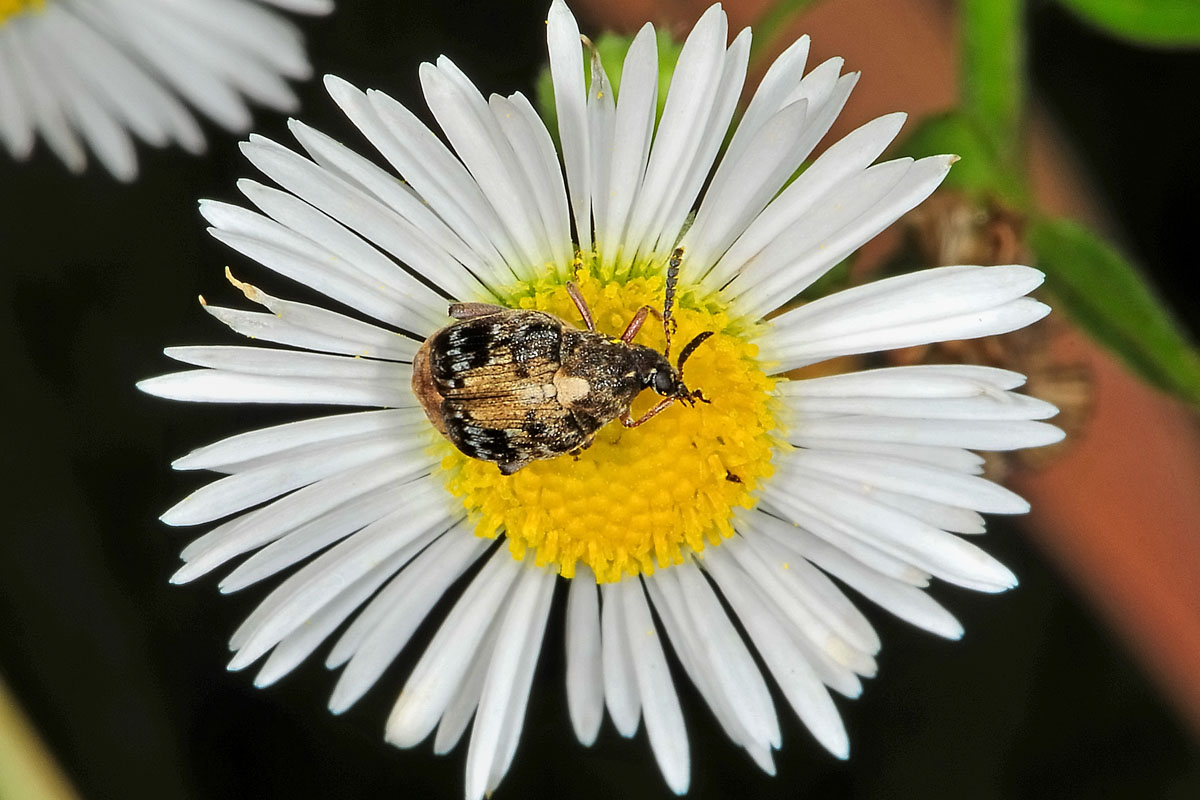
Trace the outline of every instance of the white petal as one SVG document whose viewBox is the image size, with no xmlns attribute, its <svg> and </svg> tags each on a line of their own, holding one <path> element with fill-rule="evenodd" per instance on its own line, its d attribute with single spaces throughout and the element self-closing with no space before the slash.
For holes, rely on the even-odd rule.
<svg viewBox="0 0 1200 800">
<path fill-rule="evenodd" d="M 402 552 L 382 561 L 363 576 L 336 594 L 303 625 L 282 639 L 273 649 L 255 678 L 255 686 L 261 688 L 271 685 L 290 672 L 306 658 L 360 605 L 389 577 L 402 567 L 409 554 Z"/>
<path fill-rule="evenodd" d="M 264 2 L 298 13 L 317 15 L 323 15 L 332 12 L 334 8 L 333 0 L 261 0 Z"/>
<path fill-rule="evenodd" d="M 764 74 L 743 114 L 736 131 L 727 148 L 724 161 L 735 161 L 744 151 L 766 121 L 786 105 L 785 100 L 800 83 L 809 52 L 810 38 L 804 34 L 779 55 Z"/>
<path fill-rule="evenodd" d="M 421 65 L 420 78 L 426 101 L 445 134 L 500 218 L 517 249 L 520 260 L 510 264 L 522 279 L 529 280 L 549 258 L 548 247 L 530 185 L 512 148 L 479 92 L 448 58 L 439 57 L 437 66 L 427 63 Z"/>
<path fill-rule="evenodd" d="M 918 588 L 873 570 L 844 551 L 803 529 L 762 513 L 746 512 L 739 514 L 740 522 L 768 535 L 782 545 L 789 548 L 841 580 L 886 610 L 915 625 L 943 637 L 954 639 L 962 637 L 963 629 L 956 619 L 925 592 Z"/>
<path fill-rule="evenodd" d="M 876 489 L 910 495 L 939 503 L 990 513 L 1008 514 L 1025 513 L 1030 509 L 1028 503 L 1007 489 L 982 478 L 884 456 L 799 450 L 787 454 L 780 464 L 784 471 L 795 469 L 811 474 L 840 477 L 859 486 L 865 491 Z"/>
<path fill-rule="evenodd" d="M 49 80 L 46 70 L 54 71 L 54 65 L 40 65 L 33 53 L 33 44 L 24 41 L 15 25 L 0 26 L 0 43 L 8 54 L 8 65 L 12 70 L 15 84 L 26 88 L 22 96 L 28 101 L 35 126 L 49 147 L 71 171 L 77 173 L 83 171 L 87 163 L 85 151 L 59 103 L 54 86 Z"/>
<path fill-rule="evenodd" d="M 294 565 L 304 559 L 404 506 L 412 483 L 387 485 L 358 497 L 350 496 L 347 502 L 293 529 L 253 554 L 220 581 L 218 587 L 223 594 L 238 591 Z M 417 478 L 412 484 L 428 479 Z"/>
<path fill-rule="evenodd" d="M 591 198 L 593 218 L 597 233 L 609 227 L 607 222 L 610 193 L 610 182 L 615 132 L 615 108 L 614 93 L 602 63 L 599 51 L 593 48 L 591 52 L 591 80 L 587 101 L 588 141 L 590 154 Z"/>
<path fill-rule="evenodd" d="M 406 482 L 424 473 L 438 459 L 425 457 L 404 462 L 384 461 L 368 464 L 300 489 L 266 506 L 225 522 L 189 544 L 180 555 L 187 563 L 170 579 L 174 583 L 183 583 L 194 579 L 238 555 L 268 544 L 356 498 L 391 482 Z"/>
<path fill-rule="evenodd" d="M 496 285 L 505 285 L 516 278 L 506 264 L 506 256 L 514 258 L 512 247 L 497 216 L 466 169 L 437 136 L 404 106 L 386 95 L 375 91 L 364 94 L 348 83 L 332 76 L 326 76 L 325 85 L 332 98 L 375 147 L 415 190 L 417 194 L 488 266 L 491 279 Z"/>
<path fill-rule="evenodd" d="M 242 151 L 253 164 L 286 189 L 379 246 L 436 285 L 446 289 L 453 297 L 473 297 L 485 294 L 487 290 L 461 265 L 429 240 L 422 232 L 369 195 L 284 147 L 261 136 L 253 135 L 241 147 Z M 398 267 L 386 271 L 379 269 L 370 274 L 386 285 L 408 292 L 421 293 L 420 284 Z M 373 266 L 373 262 L 360 265 L 365 269 Z"/>
<path fill-rule="evenodd" d="M 724 141 L 745 80 L 751 38 L 750 29 L 746 28 L 739 33 L 726 52 L 719 82 L 714 93 L 714 101 L 703 127 L 698 145 L 690 163 L 676 177 L 672 191 L 656 219 L 662 223 L 652 225 L 651 234 L 657 229 L 657 242 L 651 246 L 660 253 L 667 253 L 679 239 L 684 225 L 709 174 L 720 147 Z"/>
<path fill-rule="evenodd" d="M 657 40 L 652 24 L 646 23 L 634 38 L 626 55 L 622 71 L 621 88 L 617 101 L 609 180 L 609 202 L 603 223 L 596 228 L 605 271 L 614 270 L 614 263 L 622 253 L 623 234 L 633 204 L 642 183 L 650 150 L 656 115 L 658 88 Z"/>
<path fill-rule="evenodd" d="M 424 201 L 415 191 L 366 159 L 327 136 L 295 120 L 289 120 L 289 128 L 314 161 L 342 179 L 371 194 L 410 223 L 418 231 L 429 238 L 427 244 L 433 250 L 441 250 L 462 264 L 473 274 L 482 279 L 485 275 L 495 279 L 498 273 L 501 281 L 511 280 L 511 272 L 493 273 L 494 264 L 489 263 L 462 240 Z"/>
<path fill-rule="evenodd" d="M 739 159 L 733 160 L 727 155 L 718 168 L 692 225 L 681 243 L 686 249 L 691 267 L 697 275 L 704 274 L 717 258 L 760 212 L 775 195 L 799 165 L 801 159 L 797 153 L 798 132 L 803 126 L 808 113 L 807 101 L 801 100 L 779 111 L 762 125 Z"/>
<path fill-rule="evenodd" d="M 716 290 L 727 283 L 766 247 L 794 228 L 803 217 L 821 204 L 828 194 L 867 168 L 896 136 L 905 118 L 904 114 L 889 114 L 863 125 L 827 149 L 789 185 L 752 221 L 703 280 L 705 286 Z"/>
<path fill-rule="evenodd" d="M 251 119 L 249 110 L 230 80 L 233 76 L 225 70 L 210 48 L 215 42 L 198 40 L 186 32 L 186 27 L 162 18 L 161 10 L 149 5 L 139 11 L 121 3 L 106 2 L 76 6 L 100 29 L 110 25 L 121 30 L 124 46 L 133 48 L 140 61 L 148 62 L 158 78 L 168 84 L 188 102 L 227 130 L 240 132 L 248 129 Z M 224 57 L 230 55 L 229 48 L 222 48 Z"/>
<path fill-rule="evenodd" d="M 552 571 L 532 566 L 525 566 L 502 619 L 491 661 L 484 683 L 468 748 L 465 797 L 479 800 L 497 786 L 511 763 L 522 728 L 535 665 L 539 655 L 556 575 Z"/>
<path fill-rule="evenodd" d="M 348 672 L 363 676 L 372 675 L 367 685 L 373 683 L 387 663 L 401 651 L 416 628 L 453 583 L 482 555 L 492 542 L 475 535 L 471 524 L 460 523 L 422 553 L 371 602 L 338 639 L 325 662 L 328 668 L 336 668 L 358 657 L 359 663 Z M 329 703 L 335 714 L 345 710 L 360 693 L 349 692 L 348 684 L 356 682 L 344 671 Z M 368 668 L 368 662 L 380 663 L 375 669 Z M 385 652 L 383 657 L 367 654 Z"/>
<path fill-rule="evenodd" d="M 779 364 L 779 372 L 832 357 L 1008 332 L 1029 324 L 1045 316 L 1049 307 L 1022 296 L 1038 286 L 1043 278 L 1042 272 L 1021 266 L 996 267 L 942 267 L 894 277 L 835 293 L 778 316 L 760 341 L 760 358 Z"/>
<path fill-rule="evenodd" d="M 566 618 L 566 647 L 567 673 L 566 677 L 568 708 L 573 728 L 579 741 L 587 747 L 594 743 L 603 719 L 604 690 L 601 660 L 601 639 L 598 592 L 594 576 L 589 568 L 581 564 L 576 566 L 576 575 L 570 582 Z"/>
<path fill-rule="evenodd" d="M 884 398 L 853 396 L 811 398 L 804 396 L 789 397 L 787 406 L 800 419 L 811 419 L 819 417 L 854 415 L 882 417 L 954 419 L 968 420 L 1043 419 L 1057 415 L 1057 409 L 1050 404 L 1032 397 L 1008 393 L 995 392 L 968 398 Z"/>
<path fill-rule="evenodd" d="M 453 695 L 457 692 L 475 657 L 475 652 L 493 619 L 504 606 L 502 601 L 519 572 L 519 566 L 502 546 L 495 553 L 460 598 L 444 621 L 407 681 L 388 719 L 385 734 L 387 741 L 400 747 L 410 747 L 419 743 L 433 731 Z"/>
<path fill-rule="evenodd" d="M 496 643 L 490 654 L 475 654 L 471 660 L 489 656 L 489 663 L 482 688 L 468 749 L 466 771 L 466 798 L 480 800 L 487 788 L 488 774 L 496 755 L 506 711 L 516 690 L 520 657 L 530 629 L 529 618 L 534 613 L 542 583 L 550 574 L 541 570 L 526 568 L 520 569 L 505 606 L 496 621 Z"/>
<path fill-rule="evenodd" d="M 14 59 L 8 51 L 5 33 L 0 29 L 0 140 L 3 140 L 11 155 L 18 160 L 26 159 L 32 151 L 35 140 L 35 121 L 31 108 L 32 102 L 23 95 L 18 79 L 17 68 L 12 63 Z"/>
<path fill-rule="evenodd" d="M 1005 451 L 1052 444 L 1062 440 L 1065 435 L 1061 429 L 1047 423 L 1019 420 L 954 420 L 848 416 L 828 419 L 809 419 L 803 423 L 804 435 L 793 437 L 797 444 L 806 444 L 806 438 L 848 440 L 885 445 L 892 443 L 996 451 Z"/>
<path fill-rule="evenodd" d="M 726 17 L 719 5 L 713 4 L 699 19 L 683 45 L 651 150 L 643 183 L 632 208 L 627 229 L 625 259 L 632 260 L 644 247 L 647 251 L 657 240 L 686 171 L 695 159 L 714 103 L 724 64 L 727 29 Z"/>
<path fill-rule="evenodd" d="M 648 588 L 661 585 L 678 625 L 679 636 L 672 634 L 672 641 L 683 640 L 684 646 L 676 645 L 676 650 L 693 650 L 693 665 L 687 669 L 692 677 L 703 676 L 697 684 L 710 683 L 712 696 L 720 703 L 711 703 L 716 713 L 719 705 L 748 737 L 742 744 L 752 751 L 754 743 L 767 750 L 780 745 L 780 733 L 773 703 L 763 677 L 738 632 L 733 626 L 716 595 L 694 564 L 686 562 L 658 572 L 646 580 Z M 662 611 L 661 604 L 656 601 L 656 606 Z M 734 735 L 728 724 L 726 730 Z"/>
<path fill-rule="evenodd" d="M 332 548 L 294 574 L 274 591 L 235 633 L 233 639 L 237 652 L 227 667 L 232 670 L 242 669 L 257 659 L 286 636 L 301 626 L 328 601 L 329 597 L 361 577 L 382 560 L 398 552 L 406 553 L 405 563 L 449 527 L 450 517 L 442 497 L 436 499 L 414 498 L 411 504 L 370 525 Z"/>
<path fill-rule="evenodd" d="M 489 542 L 474 535 L 468 524 L 460 524 L 449 530 L 406 568 L 379 594 L 339 639 L 326 662 L 330 668 L 348 660 L 329 701 L 330 711 L 341 714 L 357 701 L 379 678 L 408 643 L 414 633 L 455 580 L 482 555 Z"/>
<path fill-rule="evenodd" d="M 624 608 L 614 584 L 602 584 L 603 598 L 601 613 L 603 686 L 606 706 L 616 728 L 621 735 L 630 738 L 636 733 L 640 722 L 641 704 L 625 627 Z"/>
<path fill-rule="evenodd" d="M 272 313 L 252 312 L 204 304 L 206 311 L 236 332 L 253 339 L 321 352 L 396 360 L 411 361 L 420 343 L 413 339 L 320 307 L 277 299 L 243 283 L 242 289 L 253 289 L 253 299 L 270 309 Z"/>
<path fill-rule="evenodd" d="M 173 526 L 194 525 L 212 521 L 242 511 L 291 491 L 364 464 L 385 459 L 404 459 L 407 454 L 428 447 L 427 435 L 373 440 L 363 439 L 326 445 L 310 446 L 286 461 L 264 464 L 220 479 L 197 490 L 165 512 L 160 518 L 165 524 Z"/>
<path fill-rule="evenodd" d="M 203 369 L 170 374 L 141 381 L 136 385 L 140 390 L 163 398 L 196 402 L 321 404 L 386 407 L 409 407 L 417 405 L 405 378 L 399 386 L 373 380 L 366 381 L 340 380 L 335 384 L 327 378 L 266 376 L 212 369 Z"/>
<path fill-rule="evenodd" d="M 782 105 L 786 106 L 802 99 L 807 100 L 812 115 L 811 122 L 806 128 L 802 137 L 803 144 L 801 148 L 805 158 L 826 134 L 843 107 L 858 79 L 858 73 L 840 74 L 845 59 L 835 57 L 822 62 L 804 77 L 793 91 L 787 95 Z"/>
<path fill-rule="evenodd" d="M 571 202 L 580 249 L 584 252 L 592 249 L 590 150 L 588 134 L 585 85 L 581 42 L 578 25 L 563 0 L 553 0 L 547 19 L 547 41 L 558 123 L 558 127 Z"/>
<path fill-rule="evenodd" d="M 750 530 L 742 533 L 742 537 L 734 542 L 734 556 L 739 557 L 738 550 L 749 561 L 747 554 L 752 552 L 755 558 L 777 577 L 793 596 L 810 609 L 850 646 L 868 655 L 878 654 L 882 643 L 871 624 L 832 582 L 805 561 L 796 561 L 770 539 Z"/>
<path fill-rule="evenodd" d="M 172 467 L 178 470 L 206 469 L 228 471 L 230 466 L 254 460 L 265 459 L 310 444 L 350 439 L 366 434 L 376 435 L 420 421 L 423 415 L 416 409 L 406 409 L 350 413 L 310 419 L 274 426 L 236 435 L 197 449 L 173 462 Z"/>
<path fill-rule="evenodd" d="M 516 157 L 520 160 L 523 172 L 529 180 L 549 248 L 549 256 L 560 275 L 565 276 L 574 254 L 570 231 L 570 218 L 565 187 L 554 144 L 547 129 L 528 100 L 521 93 L 515 93 L 506 99 L 493 94 L 490 100 L 494 115 L 509 141 Z"/>
<path fill-rule="evenodd" d="M 250 180 L 240 180 L 237 187 L 257 206 L 292 233 L 289 237 L 259 226 L 245 232 L 261 233 L 266 242 L 295 242 L 299 236 L 308 241 L 298 249 L 328 265 L 327 269 L 361 277 L 369 287 L 386 286 L 401 304 L 423 319 L 439 323 L 444 319 L 445 299 L 360 238 L 357 234 L 293 194 L 272 189 Z M 341 182 L 336 189 L 346 195 L 340 213 L 338 206 L 323 199 L 325 207 L 339 213 L 351 228 L 366 232 L 391 224 L 402 230 L 415 241 L 410 251 L 419 258 L 427 256 L 430 262 L 427 271 L 435 274 L 442 264 L 454 261 L 436 242 L 430 240 L 423 229 L 405 219 L 394 221 L 391 214 L 378 203 L 348 183 Z M 339 180 L 281 146 L 265 150 L 287 166 L 277 168 L 269 163 L 264 171 L 294 190 L 313 180 L 313 197 L 321 194 L 320 184 L 325 181 Z M 336 197 L 336 191 L 329 191 L 327 197 Z M 402 253 L 402 246 L 397 246 L 393 252 Z M 287 175 L 294 170 L 297 176 Z M 389 239 L 380 237 L 385 244 Z"/>
<path fill-rule="evenodd" d="M 97 99 L 84 81 L 77 67 L 55 53 L 65 45 L 69 49 L 74 43 L 46 41 L 28 51 L 32 63 L 42 74 L 50 85 L 62 109 L 104 166 L 117 180 L 128 181 L 136 177 L 136 157 L 131 139 L 125 129 Z M 63 18 L 59 16 L 61 9 L 54 7 L 45 11 L 54 18 L 41 20 L 53 39 L 53 31 L 60 28 Z"/>
<path fill-rule="evenodd" d="M 759 510 L 763 513 L 788 522 L 812 533 L 858 562 L 875 571 L 907 584 L 919 587 L 929 586 L 932 575 L 927 571 L 915 566 L 907 556 L 886 552 L 875 544 L 853 534 L 850 527 L 827 516 L 818 516 L 795 504 L 786 501 L 775 502 L 765 497 L 760 501 Z"/>
<path fill-rule="evenodd" d="M 624 624 L 629 640 L 629 646 L 646 724 L 647 735 L 659 766 L 670 789 L 680 795 L 687 793 L 690 777 L 690 758 L 686 728 L 675 690 L 655 626 L 639 580 L 631 577 L 615 585 L 617 600 L 623 604 Z"/>
<path fill-rule="evenodd" d="M 735 305 L 753 318 L 762 316 L 801 292 L 827 271 L 923 200 L 938 186 L 949 170 L 953 157 L 935 156 L 909 163 L 907 158 L 875 165 L 833 191 L 790 232 L 771 243 L 731 282 L 725 294 L 736 298 Z"/>
<path fill-rule="evenodd" d="M 411 377 L 411 366 L 394 362 L 258 347 L 222 346 L 186 346 L 164 348 L 164 354 L 173 359 L 187 364 L 245 374 L 284 377 L 317 377 L 332 380 L 350 380 L 392 382 Z"/>
<path fill-rule="evenodd" d="M 971 474 L 982 474 L 984 458 L 970 451 L 960 448 L 919 445 L 878 440 L 858 440 L 811 436 L 797 432 L 787 437 L 796 445 L 813 450 L 827 450 L 856 453 L 878 453 L 921 463 L 927 463 Z"/>
<path fill-rule="evenodd" d="M 422 300 L 423 292 L 408 296 L 361 271 L 355 262 L 341 259 L 290 228 L 272 219 L 236 206 L 210 201 L 200 201 L 200 212 L 213 226 L 208 232 L 215 238 L 266 267 L 365 314 L 399 327 L 417 331 L 427 329 L 431 332 L 447 318 L 438 316 L 437 305 Z M 302 212 L 307 205 L 290 195 L 249 182 L 240 182 L 239 187 L 246 192 L 263 191 L 255 200 L 266 206 L 273 198 L 280 203 L 273 211 L 280 214 L 285 207 Z"/>
<path fill-rule="evenodd" d="M 495 647 L 499 628 L 499 621 L 494 620 L 489 627 L 472 663 L 457 692 L 451 700 L 437 726 L 433 748 L 435 754 L 443 755 L 449 752 L 456 746 L 476 712 Z"/>
<path fill-rule="evenodd" d="M 700 562 L 714 579 L 753 642 L 792 708 L 821 744 L 839 759 L 849 757 L 849 743 L 843 723 L 827 691 L 775 612 L 765 605 L 748 578 L 721 548 L 709 548 Z"/>
<path fill-rule="evenodd" d="M 795 475 L 788 481 L 787 496 L 773 486 L 766 487 L 763 494 L 774 504 L 795 507 L 832 525 L 841 525 L 847 533 L 886 552 L 906 560 L 944 580 L 983 591 L 998 592 L 1012 588 L 1018 582 L 1012 572 L 976 546 L 872 499 L 867 492 L 849 490 L 839 485 L 810 476 Z"/>
<path fill-rule="evenodd" d="M 874 369 L 788 382 L 778 389 L 785 396 L 801 395 L 806 397 L 837 398 L 869 397 L 876 398 L 917 398 L 972 397 L 984 395 L 1002 399 L 1004 391 L 1022 386 L 1026 381 L 1025 376 L 1013 371 L 983 366 L 960 364 L 924 365 Z"/>
<path fill-rule="evenodd" d="M 755 586 L 784 617 L 791 625 L 793 631 L 811 644 L 809 651 L 822 661 L 831 661 L 830 672 L 849 670 L 861 675 L 873 676 L 878 668 L 869 652 L 857 647 L 842 634 L 853 629 L 848 619 L 843 626 L 846 630 L 834 630 L 831 626 L 839 621 L 827 608 L 823 614 L 815 605 L 812 592 L 802 595 L 794 581 L 784 581 L 778 573 L 787 572 L 782 563 L 768 564 L 753 549 L 728 542 L 722 549 L 728 551 Z"/>
</svg>

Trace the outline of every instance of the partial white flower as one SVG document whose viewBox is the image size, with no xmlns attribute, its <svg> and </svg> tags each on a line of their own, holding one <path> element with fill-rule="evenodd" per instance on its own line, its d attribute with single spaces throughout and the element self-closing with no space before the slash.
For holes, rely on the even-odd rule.
<svg viewBox="0 0 1200 800">
<path fill-rule="evenodd" d="M 934 191 L 955 158 L 876 160 L 902 127 L 903 114 L 876 118 L 828 148 L 788 184 L 828 130 L 857 80 L 835 58 L 805 72 L 809 40 L 796 41 L 770 68 L 718 161 L 745 77 L 750 31 L 728 40 L 726 15 L 715 5 L 700 18 L 683 48 L 660 122 L 655 126 L 656 38 L 649 24 L 632 40 L 616 96 L 593 52 L 589 91 L 576 19 L 556 0 L 547 23 L 562 153 L 524 95 L 484 97 L 448 58 L 420 66 L 425 98 L 448 143 L 388 96 L 327 78 L 333 99 L 400 177 L 298 121 L 290 126 L 304 154 L 256 136 L 242 150 L 279 189 L 246 179 L 238 186 L 257 210 L 209 200 L 201 206 L 214 236 L 265 267 L 331 298 L 339 311 L 283 299 L 234 280 L 261 312 L 206 305 L 207 311 L 256 345 L 169 348 L 166 355 L 198 368 L 142 382 L 144 391 L 178 400 L 369 407 L 233 436 L 185 456 L 173 466 L 223 473 L 163 515 L 169 525 L 218 525 L 186 548 L 176 582 L 189 581 L 250 553 L 219 585 L 232 592 L 305 562 L 270 594 L 232 637 L 232 670 L 263 660 L 256 684 L 278 681 L 340 629 L 324 663 L 341 671 L 329 707 L 341 713 L 374 686 L 442 595 L 461 582 L 464 590 L 410 676 L 386 724 L 387 741 L 408 748 L 433 735 L 435 752 L 451 750 L 470 726 L 465 797 L 476 800 L 496 788 L 516 753 L 537 658 L 556 587 L 566 594 L 566 700 L 578 739 L 593 743 L 606 713 L 624 737 L 643 724 L 669 788 L 685 793 L 690 773 L 687 728 L 664 654 L 663 636 L 731 739 L 768 773 L 781 736 L 767 675 L 819 743 L 840 759 L 849 755 L 848 738 L 829 690 L 854 698 L 875 670 L 880 638 L 843 588 L 936 635 L 957 639 L 963 629 L 924 589 L 933 579 L 988 593 L 1015 586 L 1013 574 L 969 540 L 984 530 L 982 513 L 1026 512 L 1024 500 L 980 477 L 980 451 L 1034 447 L 1061 439 L 1048 404 L 1013 392 L 1025 379 L 1012 371 L 970 366 L 919 366 L 800 378 L 791 371 L 842 356 L 1012 331 L 1045 316 L 1048 307 L 1026 296 L 1043 278 L 1026 266 L 940 268 L 879 281 L 776 313 L 822 274 Z M 688 381 L 713 402 L 671 409 L 635 431 L 609 425 L 583 455 L 536 462 L 507 478 L 438 438 L 410 390 L 411 360 L 422 340 L 446 323 L 450 300 L 494 302 L 577 318 L 563 286 L 575 270 L 601 330 L 617 332 L 639 306 L 661 304 L 666 260 L 677 245 L 685 249 L 678 304 L 679 342 L 698 329 L 718 332 L 688 361 Z M 664 333 L 648 323 L 638 340 L 661 348 Z"/>
<path fill-rule="evenodd" d="M 278 111 L 294 111 L 298 102 L 286 80 L 303 80 L 312 76 L 300 31 L 281 14 L 263 7 L 268 5 L 303 14 L 326 14 L 334 8 L 331 0 L 7 0 L 0 0 L 0 140 L 16 160 L 31 155 L 38 135 L 73 173 L 85 170 L 89 148 L 110 173 L 121 180 L 133 180 L 137 171 L 134 137 L 156 147 L 175 144 L 194 154 L 204 150 L 205 139 L 189 105 L 231 132 L 243 133 L 251 127 L 248 100 Z"/>
</svg>

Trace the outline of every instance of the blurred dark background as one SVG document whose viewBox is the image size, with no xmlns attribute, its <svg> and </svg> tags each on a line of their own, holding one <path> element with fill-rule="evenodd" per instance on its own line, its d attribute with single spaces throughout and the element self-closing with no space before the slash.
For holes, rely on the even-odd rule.
<svg viewBox="0 0 1200 800">
<path fill-rule="evenodd" d="M 142 179 L 126 187 L 94 167 L 82 178 L 72 177 L 42 149 L 27 165 L 0 159 L 0 344 L 4 377 L 4 524 L 0 532 L 0 671 L 83 796 L 97 798 L 460 797 L 465 747 L 436 758 L 428 745 L 404 752 L 382 742 L 383 723 L 412 661 L 404 658 L 351 713 L 335 718 L 324 707 L 334 679 L 315 659 L 271 690 L 254 690 L 251 675 L 225 672 L 227 637 L 266 592 L 262 586 L 223 598 L 212 577 L 182 588 L 167 585 L 189 532 L 166 529 L 155 517 L 199 482 L 168 470 L 169 460 L 229 432 L 304 416 L 303 412 L 175 405 L 139 395 L 134 381 L 170 370 L 164 345 L 234 341 L 196 305 L 196 294 L 237 302 L 220 269 L 228 263 L 255 278 L 264 274 L 208 238 L 194 202 L 201 197 L 238 200 L 234 180 L 251 174 L 232 137 L 206 124 L 211 146 L 205 159 L 141 148 Z M 780 712 L 784 742 L 775 779 L 765 776 L 727 740 L 684 678 L 679 682 L 691 735 L 694 797 L 1192 798 L 1200 796 L 1200 748 L 1190 732 L 1051 564 L 1029 545 L 1018 524 L 993 520 L 986 547 L 1021 575 L 1021 587 L 999 598 L 935 588 L 967 627 L 963 642 L 945 643 L 868 609 L 884 640 L 879 673 L 858 701 L 839 701 L 852 741 L 852 759 L 839 763 L 819 749 L 787 709 Z M 1196 283 L 1200 54 L 1136 49 L 1097 34 L 1048 4 L 1031 8 L 1031 63 L 1037 95 L 1065 127 L 1119 225 L 1118 235 L 1195 334 L 1200 312 Z M 530 90 L 544 56 L 545 2 L 492 4 L 442 0 L 344 0 L 332 18 L 304 21 L 315 68 L 391 93 L 422 112 L 416 66 L 444 52 L 488 91 Z M 520 749 L 499 797 L 667 797 L 643 733 L 629 743 L 607 726 L 591 750 L 575 743 L 564 706 L 561 603 L 551 620 Z M 314 81 L 299 87 L 305 120 L 358 148 L 362 141 Z M 283 118 L 259 112 L 256 131 L 289 142 Z"/>
</svg>

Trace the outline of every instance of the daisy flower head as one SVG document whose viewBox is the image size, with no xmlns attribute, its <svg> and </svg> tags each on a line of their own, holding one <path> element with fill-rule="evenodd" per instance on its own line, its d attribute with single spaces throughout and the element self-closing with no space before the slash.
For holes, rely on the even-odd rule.
<svg viewBox="0 0 1200 800">
<path fill-rule="evenodd" d="M 252 119 L 246 100 L 280 111 L 294 110 L 298 101 L 286 80 L 306 80 L 311 74 L 300 30 L 270 6 L 308 15 L 330 13 L 334 0 L 13 0 L 0 0 L 0 140 L 15 160 L 31 156 L 37 135 L 76 174 L 86 169 L 89 148 L 113 176 L 126 182 L 137 176 L 135 138 L 158 148 L 174 144 L 193 154 L 204 151 L 204 136 L 190 106 L 232 133 L 248 131 Z"/>
<path fill-rule="evenodd" d="M 577 739 L 591 745 L 606 715 L 624 737 L 644 727 L 668 787 L 680 794 L 689 788 L 689 737 L 666 657 L 667 643 L 729 737 L 768 773 L 782 738 L 769 680 L 822 746 L 844 759 L 849 740 L 829 691 L 854 698 L 874 670 L 879 638 L 844 586 L 922 629 L 954 639 L 963 631 L 954 617 L 922 590 L 934 579 L 989 593 L 1015 586 L 1014 574 L 967 539 L 985 530 L 981 513 L 1024 513 L 1025 501 L 979 476 L 982 459 L 970 450 L 1008 450 L 1058 441 L 1051 405 L 1016 393 L 1021 374 L 976 366 L 911 366 L 796 379 L 794 370 L 838 357 L 1011 331 L 1043 317 L 1049 309 L 1026 295 L 1043 280 L 1031 267 L 955 266 L 893 277 L 781 310 L 820 276 L 931 193 L 951 167 L 953 156 L 875 162 L 902 126 L 900 113 L 870 121 L 810 159 L 858 80 L 835 58 L 806 70 L 808 40 L 797 40 L 770 67 L 723 149 L 746 74 L 750 30 L 730 38 L 722 8 L 708 8 L 685 41 L 657 124 L 658 58 L 652 25 L 632 39 L 615 94 L 597 53 L 584 50 L 573 14 L 558 0 L 549 9 L 547 33 L 561 150 L 523 94 L 485 98 L 448 58 L 420 65 L 421 86 L 441 137 L 398 101 L 327 77 L 328 92 L 394 173 L 300 122 L 290 123 L 300 150 L 252 136 L 243 152 L 278 188 L 247 179 L 238 186 L 256 210 L 216 201 L 201 204 L 214 236 L 262 265 L 337 302 L 339 310 L 285 299 L 229 277 L 260 311 L 205 305 L 207 311 L 255 345 L 169 348 L 166 355 L 197 368 L 143 381 L 142 390 L 175 400 L 363 407 L 237 435 L 195 451 L 173 465 L 224 474 L 165 512 L 168 525 L 217 525 L 185 548 L 176 582 L 189 581 L 249 553 L 219 584 L 232 592 L 297 566 L 232 636 L 232 670 L 263 660 L 255 683 L 271 685 L 335 635 L 324 662 L 340 672 L 329 706 L 336 714 L 350 707 L 380 679 L 440 598 L 461 582 L 464 587 L 403 686 L 386 724 L 386 740 L 406 748 L 433 736 L 439 754 L 454 747 L 470 725 L 465 789 L 470 800 L 494 790 L 514 758 L 551 605 L 566 595 L 566 704 Z M 581 385 L 568 365 L 583 340 L 622 349 L 620 334 L 645 305 L 656 311 L 630 340 L 661 356 L 670 382 L 618 369 L 593 372 Z M 625 426 L 671 397 L 680 371 L 690 393 L 638 427 Z M 599 414 L 590 402 L 630 388 L 636 399 Z"/>
</svg>

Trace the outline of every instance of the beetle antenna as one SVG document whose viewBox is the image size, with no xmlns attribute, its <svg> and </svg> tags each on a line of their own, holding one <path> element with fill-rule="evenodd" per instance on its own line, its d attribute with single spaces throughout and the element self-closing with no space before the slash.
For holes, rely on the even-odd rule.
<svg viewBox="0 0 1200 800">
<path fill-rule="evenodd" d="M 714 331 L 705 331 L 698 334 L 684 346 L 679 357 L 676 368 L 682 378 L 683 369 L 685 363 L 700 345 L 714 334 Z"/>
<path fill-rule="evenodd" d="M 668 261 L 668 267 L 666 277 L 663 319 L 664 334 L 666 342 L 664 355 L 669 362 L 672 334 L 675 328 L 676 324 L 672 317 L 679 270 L 684 252 L 684 248 L 680 247 L 674 250 Z"/>
</svg>

